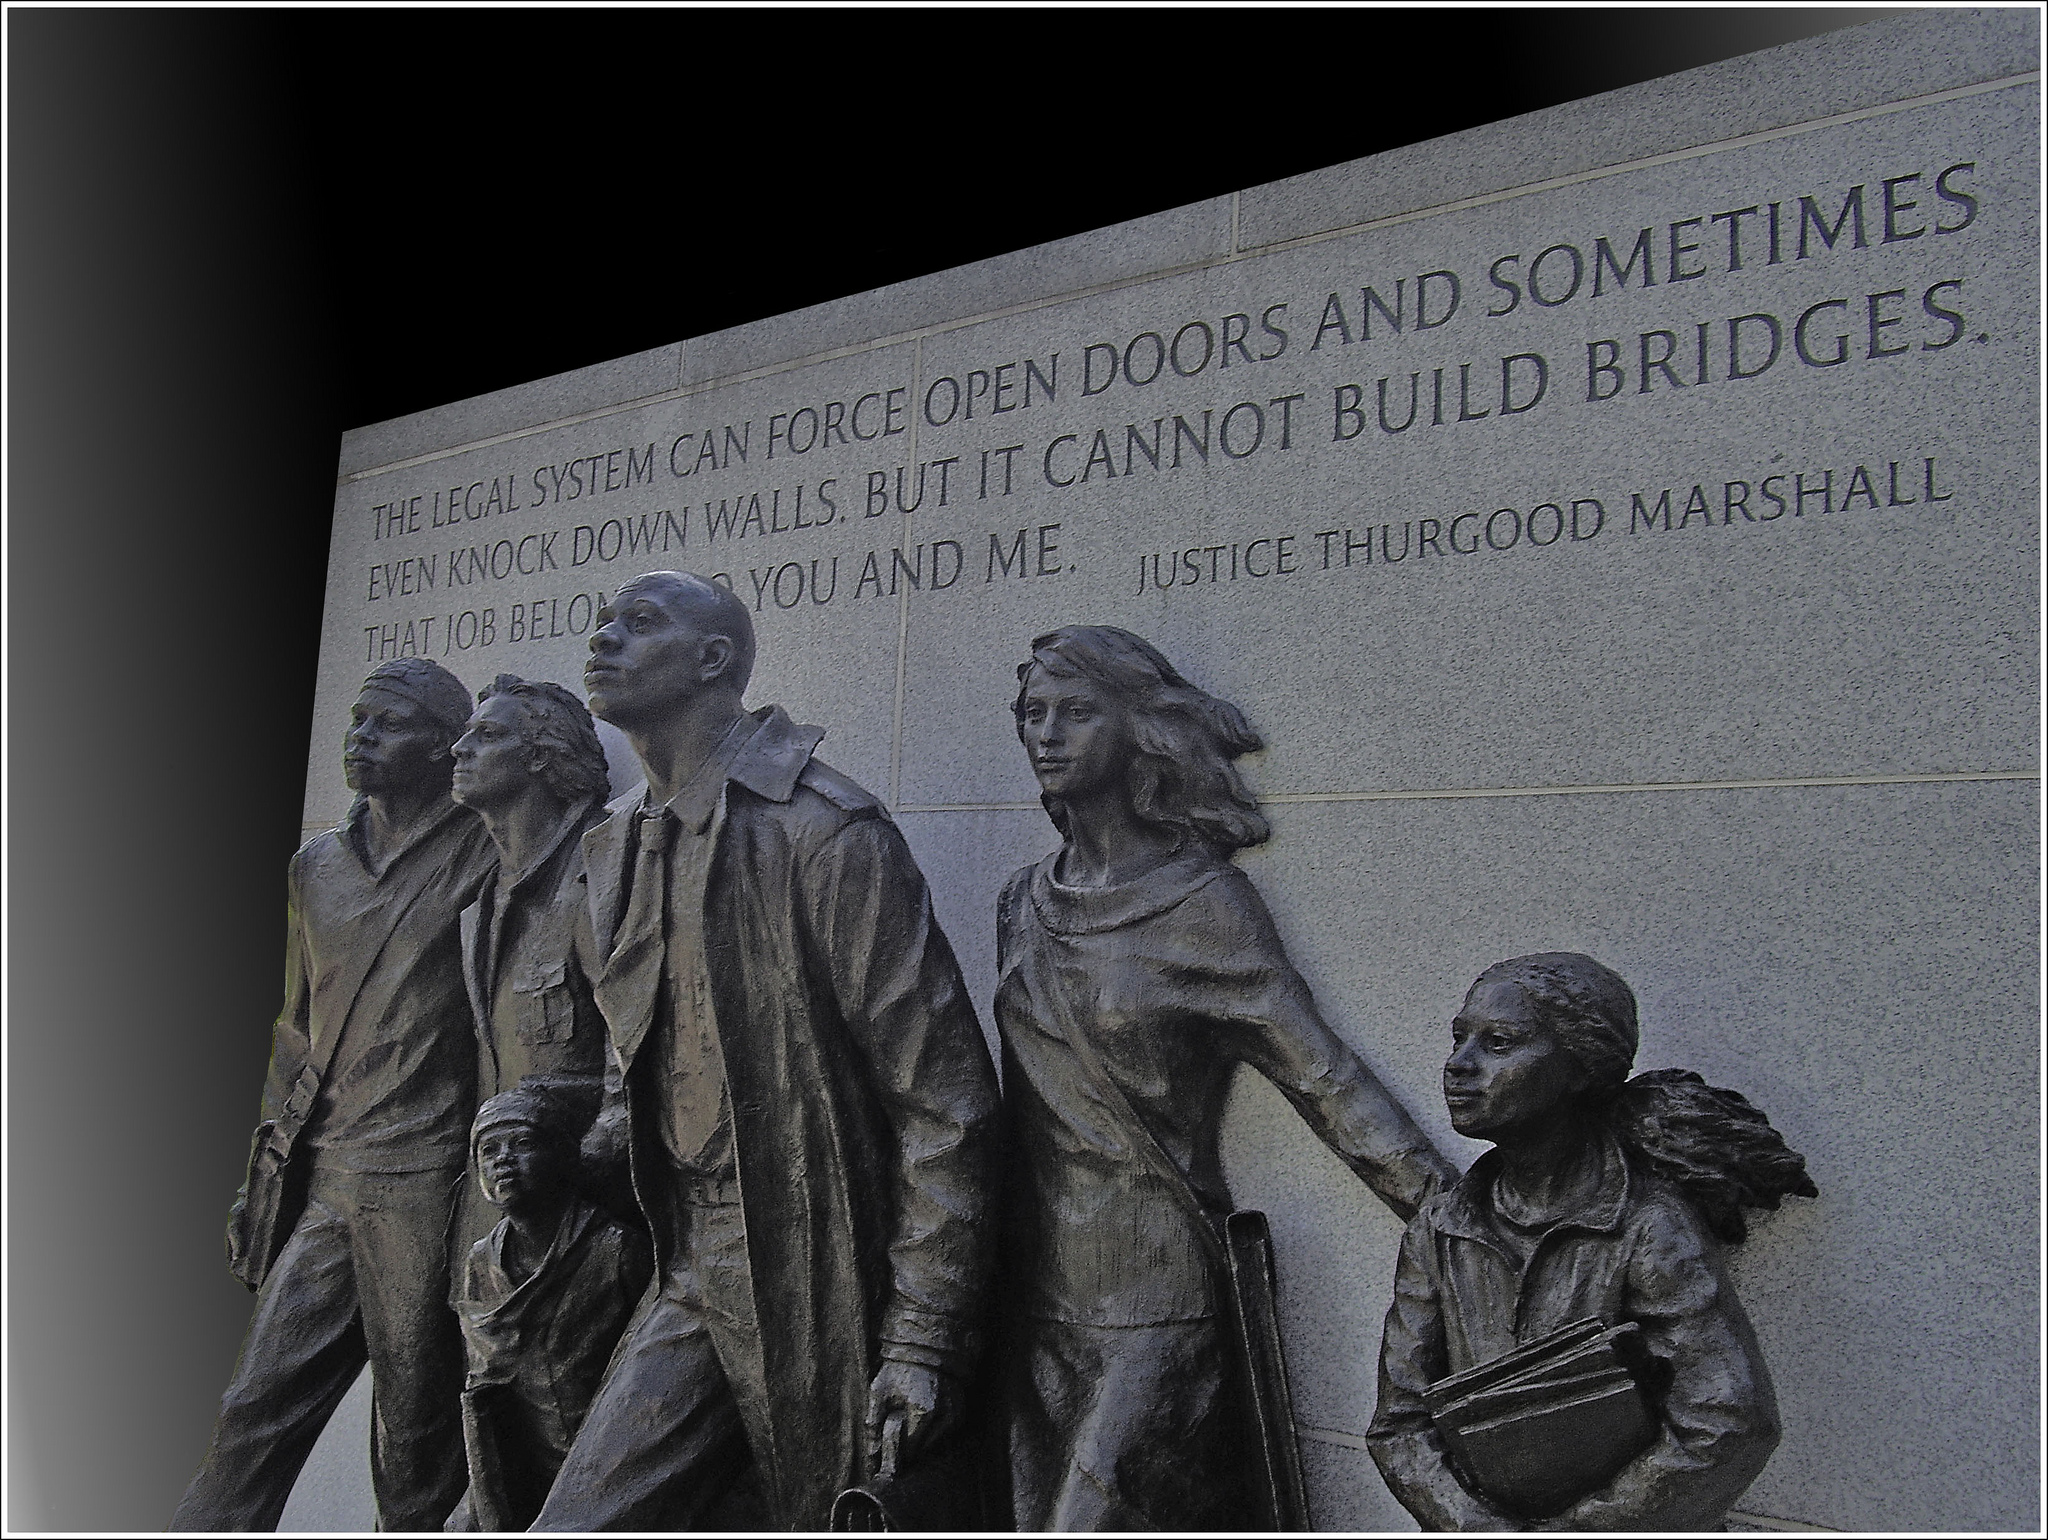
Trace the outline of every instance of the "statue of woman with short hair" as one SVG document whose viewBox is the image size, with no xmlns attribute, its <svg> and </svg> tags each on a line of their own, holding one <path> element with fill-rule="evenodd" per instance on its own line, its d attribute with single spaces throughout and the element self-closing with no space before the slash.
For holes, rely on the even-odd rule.
<svg viewBox="0 0 2048 1540">
<path fill-rule="evenodd" d="M 1816 1195 L 1802 1160 L 1745 1098 L 1680 1069 L 1629 1076 L 1639 1039 L 1635 995 L 1618 975 L 1582 953 L 1541 953 L 1494 964 L 1477 979 L 1455 1021 L 1443 1089 L 1455 1129 L 1493 1144 L 1457 1185 L 1426 1202 L 1405 1236 L 1383 1337 L 1378 1408 L 1369 1433 L 1374 1458 L 1394 1495 L 1427 1530 L 1701 1530 L 1715 1528 L 1768 1461 L 1780 1435 L 1773 1391 L 1755 1336 L 1722 1266 L 1721 1247 L 1746 1238 L 1745 1208 L 1775 1209 L 1785 1194 Z"/>
<path fill-rule="evenodd" d="M 1240 1063 L 1272 1079 L 1323 1141 L 1404 1219 L 1453 1171 L 1391 1095 L 1321 1017 L 1252 883 L 1230 863 L 1231 852 L 1267 839 L 1268 825 L 1231 761 L 1262 745 L 1238 709 L 1189 684 L 1149 643 L 1114 627 L 1068 627 L 1035 639 L 1014 706 L 1018 731 L 1063 844 L 1057 853 L 1013 876 L 1000 899 L 997 1012 L 1013 1141 L 1008 1386 L 1010 1476 L 1017 1529 L 1263 1529 L 1271 1522 L 1256 1486 L 1245 1382 L 1232 1345 L 1229 1283 L 1218 1231 L 1232 1207 L 1217 1148 L 1225 1098 Z"/>
</svg>

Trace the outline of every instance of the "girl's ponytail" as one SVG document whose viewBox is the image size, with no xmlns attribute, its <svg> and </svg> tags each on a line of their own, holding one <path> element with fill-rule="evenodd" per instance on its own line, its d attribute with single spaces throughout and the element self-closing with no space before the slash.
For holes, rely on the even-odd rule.
<svg viewBox="0 0 2048 1540">
<path fill-rule="evenodd" d="M 1670 1069 L 1636 1075 L 1614 1095 L 1607 1109 L 1608 1124 L 1627 1150 L 1655 1174 L 1676 1185 L 1695 1206 L 1713 1233 L 1726 1243 L 1739 1243 L 1747 1237 L 1743 1208 L 1776 1209 L 1785 1195 L 1818 1196 L 1801 1155 L 1790 1149 L 1765 1116 L 1738 1092 L 1711 1086 L 1693 1071 Z"/>
<path fill-rule="evenodd" d="M 1743 1208 L 1776 1209 L 1784 1195 L 1818 1196 L 1801 1156 L 1790 1149 L 1765 1116 L 1739 1093 L 1707 1085 L 1697 1073 L 1684 1070 L 1652 1071 L 1627 1079 L 1638 1044 L 1637 1002 L 1621 976 L 1582 953 L 1542 953 L 1506 960 L 1485 970 L 1478 982 L 1510 982 L 1523 990 L 1544 1025 L 1583 1068 L 1591 1084 L 1588 1099 L 1627 1150 L 1652 1172 L 1679 1187 L 1719 1239 L 1735 1244 L 1747 1236 Z"/>
</svg>

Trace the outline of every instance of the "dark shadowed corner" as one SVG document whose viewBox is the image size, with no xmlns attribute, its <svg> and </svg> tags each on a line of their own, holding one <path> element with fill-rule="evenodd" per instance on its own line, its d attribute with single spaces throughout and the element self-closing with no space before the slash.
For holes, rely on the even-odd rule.
<svg viewBox="0 0 2048 1540">
<path fill-rule="evenodd" d="M 42 11 L 10 14 L 11 215 L 11 963 L 9 989 L 10 1527 L 160 1529 L 199 1456 L 249 1308 L 220 1263 L 221 1225 L 237 1180 L 276 998 L 275 967 L 251 969 L 282 937 L 282 865 L 296 842 L 337 421 L 323 367 L 332 350 L 319 232 L 273 37 L 235 17 Z"/>
</svg>

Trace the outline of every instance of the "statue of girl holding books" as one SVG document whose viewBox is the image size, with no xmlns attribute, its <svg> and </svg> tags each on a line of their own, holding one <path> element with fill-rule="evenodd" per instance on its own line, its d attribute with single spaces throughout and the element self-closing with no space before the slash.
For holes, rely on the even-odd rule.
<svg viewBox="0 0 2048 1540">
<path fill-rule="evenodd" d="M 1621 977 L 1581 953 L 1543 953 L 1498 963 L 1480 975 L 1455 1021 L 1443 1087 L 1455 1129 L 1494 1144 L 1456 1185 L 1424 1204 L 1404 1239 L 1382 1345 L 1378 1408 L 1368 1437 L 1389 1489 L 1427 1530 L 1700 1530 L 1714 1528 L 1763 1468 L 1780 1436 L 1773 1391 L 1753 1332 L 1721 1264 L 1720 1245 L 1745 1239 L 1744 1207 L 1774 1209 L 1785 1194 L 1815 1195 L 1802 1160 L 1744 1098 L 1677 1069 L 1628 1077 L 1638 1042 L 1636 999 Z"/>
<path fill-rule="evenodd" d="M 1298 1523 L 1275 1490 L 1260 1494 L 1249 1394 L 1235 1345 L 1231 1269 L 1221 1235 L 1231 1208 L 1217 1144 L 1225 1100 L 1239 1063 L 1265 1074 L 1373 1192 L 1404 1218 L 1455 1172 L 1355 1053 L 1323 1021 L 1254 887 L 1229 856 L 1267 838 L 1267 825 L 1231 761 L 1261 745 L 1239 710 L 1188 683 L 1149 643 L 1115 627 L 1069 627 L 1035 639 L 1014 706 L 1018 730 L 1063 846 L 1010 880 L 1000 900 L 996 1018 L 1002 1038 L 1015 1186 L 1007 1218 L 1009 1470 L 1018 1530 L 1263 1529 Z"/>
</svg>

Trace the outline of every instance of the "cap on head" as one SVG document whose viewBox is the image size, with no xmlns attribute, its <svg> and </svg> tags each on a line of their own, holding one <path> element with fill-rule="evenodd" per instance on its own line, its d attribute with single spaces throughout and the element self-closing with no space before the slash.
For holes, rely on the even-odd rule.
<svg viewBox="0 0 2048 1540">
<path fill-rule="evenodd" d="M 364 681 L 364 688 L 382 688 L 400 696 L 421 708 L 436 725 L 444 729 L 450 744 L 464 731 L 471 708 L 469 692 L 448 669 L 430 659 L 411 657 L 386 662 L 372 671 Z"/>
<path fill-rule="evenodd" d="M 628 591 L 651 590 L 668 613 L 688 621 L 705 635 L 723 636 L 732 643 L 732 657 L 719 682 L 743 694 L 750 678 L 756 651 L 753 625 L 745 604 L 730 589 L 695 574 L 672 571 L 658 571 L 639 575 L 622 584 L 612 603 L 616 606 Z"/>
<path fill-rule="evenodd" d="M 532 1128 L 541 1136 L 573 1153 L 593 1122 L 595 1110 L 584 1097 L 572 1096 L 545 1082 L 525 1078 L 515 1088 L 492 1097 L 482 1104 L 473 1122 L 470 1137 L 472 1156 L 479 1140 L 492 1128 L 514 1125 Z"/>
</svg>

